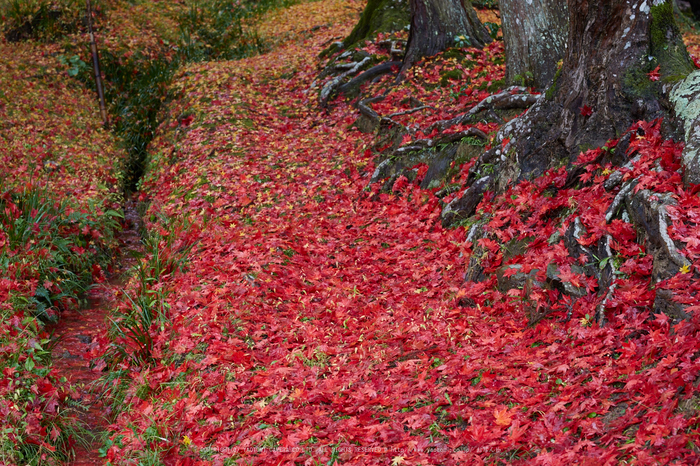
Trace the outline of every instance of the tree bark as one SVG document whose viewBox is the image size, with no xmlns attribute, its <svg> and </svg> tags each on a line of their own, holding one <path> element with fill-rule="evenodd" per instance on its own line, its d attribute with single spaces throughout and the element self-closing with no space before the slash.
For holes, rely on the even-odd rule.
<svg viewBox="0 0 700 466">
<path fill-rule="evenodd" d="M 557 63 L 563 58 L 565 53 L 569 19 L 567 5 L 560 0 L 500 0 L 500 5 L 506 57 L 506 79 L 509 85 L 526 85 L 541 89 L 547 88 L 551 83 L 557 69 Z"/>
<path fill-rule="evenodd" d="M 350 34 L 343 42 L 344 48 L 350 48 L 361 41 L 370 39 L 379 32 L 391 32 L 398 31 L 407 27 L 410 23 L 410 17 L 409 0 L 369 0 L 358 22 Z"/>
<path fill-rule="evenodd" d="M 492 40 L 488 33 L 477 17 L 470 0 L 410 0 L 411 12 L 411 26 L 402 70 L 406 70 L 422 58 L 426 56 L 432 56 L 444 50 L 455 43 L 456 38 L 462 36 L 473 47 L 481 48 Z"/>
<path fill-rule="evenodd" d="M 673 6 L 671 0 L 568 0 L 569 30 L 565 57 L 544 99 L 530 109 L 524 116 L 508 125 L 499 134 L 500 139 L 512 138 L 512 142 L 505 147 L 503 157 L 511 154 L 509 174 L 517 178 L 539 175 L 550 167 L 574 161 L 580 152 L 604 145 L 607 140 L 620 137 L 635 121 L 663 117 L 668 131 L 677 135 L 678 124 L 674 120 L 674 112 L 668 100 L 668 93 L 674 84 L 684 79 L 694 68 L 685 48 L 673 17 Z M 656 81 L 654 72 L 658 65 L 659 75 Z"/>
</svg>

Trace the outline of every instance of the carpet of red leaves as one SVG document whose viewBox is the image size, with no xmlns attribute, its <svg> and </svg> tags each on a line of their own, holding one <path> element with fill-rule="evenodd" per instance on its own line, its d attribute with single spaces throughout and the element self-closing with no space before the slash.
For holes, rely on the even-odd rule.
<svg viewBox="0 0 700 466">
<path fill-rule="evenodd" d="M 697 464 L 700 319 L 696 316 L 698 283 L 697 195 L 683 189 L 676 168 L 682 146 L 660 139 L 657 122 L 639 123 L 646 136 L 633 136 L 632 146 L 643 156 L 624 176 L 678 199 L 670 232 L 692 265 L 666 282 L 650 284 L 651 264 L 631 225 L 618 219 L 606 224 L 605 213 L 616 193 L 601 188 L 612 169 L 584 161 L 595 159 L 595 150 L 582 156 L 586 171 L 581 189 L 564 189 L 565 169 L 517 185 L 501 197 L 487 197 L 478 208 L 495 240 L 481 240 L 483 267 L 490 274 L 504 263 L 502 245 L 515 238 L 534 237 L 523 254 L 508 260 L 527 269 L 545 271 L 552 262 L 569 281 L 590 291 L 576 302 L 547 289 L 499 293 L 494 276 L 481 283 L 464 283 L 465 268 L 476 246 L 466 240 L 468 229 L 440 227 L 438 199 L 402 179 L 389 194 L 366 188 L 372 169 L 371 138 L 352 127 L 358 112 L 348 103 L 336 100 L 330 113 L 319 110 L 310 86 L 318 72 L 317 54 L 348 29 L 319 22 L 320 28 L 263 56 L 238 61 L 190 65 L 179 74 L 173 89 L 180 97 L 171 105 L 152 148 L 149 170 L 141 185 L 141 199 L 151 203 L 145 219 L 150 230 L 162 229 L 159 218 L 187 219 L 188 225 L 171 243 L 171 255 L 190 247 L 186 271 L 169 274 L 161 285 L 171 291 L 167 324 L 151 326 L 153 362 L 149 365 L 120 365 L 129 388 L 113 426 L 108 458 L 113 464 L 133 464 L 153 453 L 167 464 L 476 464 Z M 576 216 L 586 228 L 585 243 L 611 234 L 620 272 L 614 294 L 606 307 L 607 325 L 601 328 L 592 318 L 603 297 L 592 291 L 597 284 L 570 269 L 573 262 L 556 233 L 563 233 Z M 439 78 L 429 64 L 415 69 L 407 84 L 381 104 L 399 107 L 407 89 L 426 102 L 450 101 L 447 95 L 430 97 Z M 661 286 L 674 290 L 677 299 L 690 303 L 691 318 L 672 326 L 666 316 L 650 314 L 655 293 Z M 483 52 L 473 50 L 482 81 L 502 76 L 503 68 L 492 61 L 501 49 L 496 44 Z M 528 327 L 528 301 L 552 309 L 546 318 Z M 464 90 L 461 105 L 476 103 L 485 91 Z M 445 117 L 446 108 L 429 117 L 406 116 L 406 125 Z M 305 8 L 327 8 L 326 2 L 313 2 Z"/>
</svg>

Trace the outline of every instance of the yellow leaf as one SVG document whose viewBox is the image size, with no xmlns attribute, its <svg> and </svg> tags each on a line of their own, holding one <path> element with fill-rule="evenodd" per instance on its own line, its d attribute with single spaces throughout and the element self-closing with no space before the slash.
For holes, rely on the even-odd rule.
<svg viewBox="0 0 700 466">
<path fill-rule="evenodd" d="M 405 457 L 401 456 L 397 456 L 392 459 L 392 466 L 394 466 L 399 465 L 404 463 Z"/>
<path fill-rule="evenodd" d="M 686 274 L 690 272 L 690 267 L 687 263 L 686 265 L 684 265 L 680 268 L 680 272 L 683 274 Z"/>
</svg>

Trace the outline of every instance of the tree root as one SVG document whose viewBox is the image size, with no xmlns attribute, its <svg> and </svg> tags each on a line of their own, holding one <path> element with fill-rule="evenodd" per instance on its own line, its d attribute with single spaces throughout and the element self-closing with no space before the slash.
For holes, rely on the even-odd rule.
<svg viewBox="0 0 700 466">
<path fill-rule="evenodd" d="M 606 223 L 611 223 L 616 216 L 621 215 L 623 220 L 633 223 L 639 232 L 646 238 L 645 245 L 647 252 L 653 256 L 654 266 L 652 274 L 652 284 L 658 283 L 675 275 L 681 270 L 689 268 L 691 264 L 689 260 L 682 255 L 668 232 L 669 218 L 667 207 L 675 202 L 670 194 L 661 194 L 648 190 L 641 190 L 635 193 L 634 189 L 639 183 L 639 179 L 633 179 L 624 184 L 613 200 L 605 215 Z M 657 312 L 664 312 L 675 318 L 686 318 L 683 305 L 673 302 L 671 294 L 660 287 L 657 291 L 654 307 Z M 606 235 L 605 254 L 608 259 L 607 266 L 611 273 L 611 281 L 604 298 L 597 308 L 596 317 L 602 326 L 605 321 L 605 306 L 612 296 L 616 288 L 615 276 L 616 271 L 611 260 L 612 254 L 611 248 L 612 238 Z"/>
<path fill-rule="evenodd" d="M 485 98 L 465 113 L 451 119 L 440 121 L 435 123 L 429 128 L 429 132 L 436 128 L 441 132 L 450 127 L 467 122 L 471 118 L 483 111 L 488 111 L 493 112 L 494 109 L 499 109 L 528 108 L 540 99 L 540 95 L 526 94 L 527 88 L 518 86 L 512 86 L 497 94 Z"/>
<path fill-rule="evenodd" d="M 397 58 L 401 57 L 402 58 L 405 52 L 404 50 L 405 46 L 405 40 L 385 40 L 378 42 L 378 45 L 385 47 L 389 52 L 392 58 Z"/>
<path fill-rule="evenodd" d="M 392 68 L 396 66 L 400 66 L 402 62 L 398 61 L 389 61 L 377 65 L 365 71 L 344 84 L 339 86 L 337 90 L 338 94 L 348 94 L 365 82 L 372 80 L 378 77 L 392 72 Z"/>
<path fill-rule="evenodd" d="M 596 310 L 596 319 L 600 326 L 603 327 L 606 321 L 605 316 L 605 306 L 612 297 L 617 286 L 616 280 L 615 278 L 617 271 L 612 261 L 612 255 L 613 257 L 611 246 L 613 240 L 610 235 L 605 235 L 605 248 L 606 258 L 602 258 L 607 260 L 607 267 L 609 267 L 611 276 L 611 282 L 607 290 L 605 297 L 597 307 Z"/>
<path fill-rule="evenodd" d="M 629 194 L 638 183 L 638 179 L 634 179 L 625 184 L 615 197 L 612 202 L 606 213 L 606 223 L 610 223 L 617 214 L 620 209 L 623 205 Z"/>
<path fill-rule="evenodd" d="M 348 76 L 356 74 L 361 69 L 371 61 L 371 57 L 367 56 L 360 61 L 351 63 L 351 67 L 346 71 L 337 76 L 324 85 L 319 95 L 319 101 L 322 107 L 326 109 L 328 100 L 334 95 L 342 80 Z"/>
<path fill-rule="evenodd" d="M 414 132 L 408 127 L 394 120 L 393 117 L 410 114 L 425 110 L 437 110 L 436 108 L 428 105 L 425 105 L 414 99 L 418 106 L 405 111 L 393 113 L 386 116 L 381 116 L 369 106 L 370 104 L 381 101 L 385 98 L 385 94 L 361 100 L 356 104 L 361 114 L 369 119 L 375 127 L 382 125 L 391 125 L 402 128 L 405 133 L 413 136 Z"/>
<path fill-rule="evenodd" d="M 369 106 L 371 103 L 383 101 L 385 97 L 384 95 L 380 95 L 358 101 L 357 106 L 361 114 L 372 120 L 375 124 L 379 124 L 382 118 Z"/>
<path fill-rule="evenodd" d="M 473 127 L 466 130 L 455 133 L 450 133 L 431 139 L 422 139 L 414 141 L 411 145 L 400 147 L 395 152 L 396 156 L 410 152 L 422 150 L 429 148 L 435 147 L 442 144 L 447 144 L 458 141 L 466 137 L 474 136 L 486 141 L 488 140 L 488 135 L 477 128 Z"/>
</svg>

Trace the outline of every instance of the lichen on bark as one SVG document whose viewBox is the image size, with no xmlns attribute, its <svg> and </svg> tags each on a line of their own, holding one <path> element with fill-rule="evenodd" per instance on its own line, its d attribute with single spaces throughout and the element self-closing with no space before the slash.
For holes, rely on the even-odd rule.
<svg viewBox="0 0 700 466">
<path fill-rule="evenodd" d="M 700 183 L 700 70 L 696 70 L 690 74 L 687 78 L 676 85 L 670 94 L 670 100 L 674 106 L 675 114 L 680 119 L 683 124 L 684 135 L 686 144 L 683 152 L 682 161 L 684 169 L 684 182 L 687 184 L 691 183 L 696 184 Z"/>
</svg>

